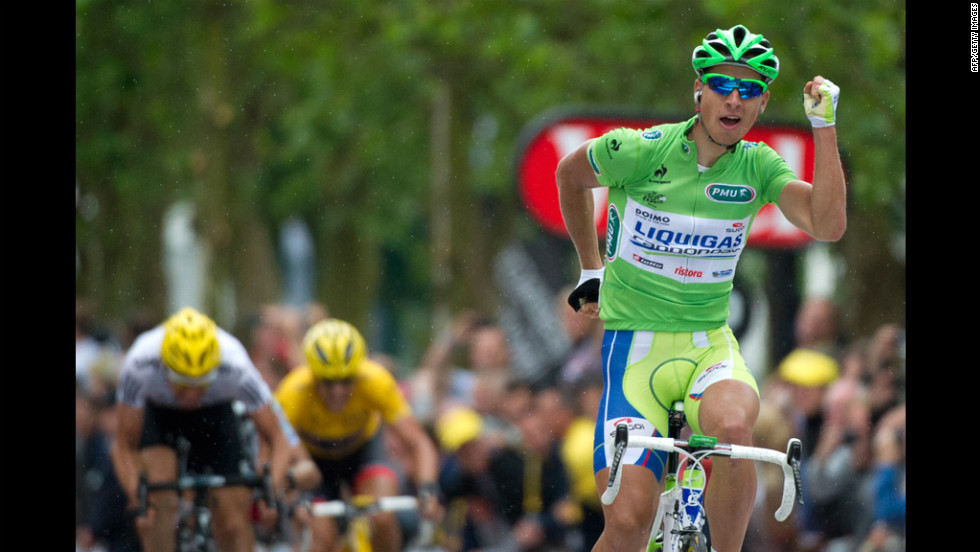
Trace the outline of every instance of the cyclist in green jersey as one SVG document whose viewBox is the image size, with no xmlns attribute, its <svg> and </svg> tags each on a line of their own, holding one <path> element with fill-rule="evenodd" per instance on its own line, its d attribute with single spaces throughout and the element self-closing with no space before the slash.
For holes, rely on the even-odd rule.
<svg viewBox="0 0 980 552">
<path fill-rule="evenodd" d="M 583 273 L 569 300 L 573 308 L 605 322 L 602 358 L 605 387 L 595 427 L 594 469 L 599 493 L 607 486 L 611 436 L 617 422 L 628 419 L 631 435 L 667 435 L 666 411 L 673 401 L 683 399 L 691 429 L 729 443 L 749 445 L 759 409 L 759 391 L 726 321 L 734 269 L 757 211 L 767 203 L 775 203 L 789 221 L 819 241 L 838 241 L 846 230 L 845 183 L 837 145 L 835 122 L 839 87 L 819 75 L 803 85 L 804 110 L 813 128 L 815 164 L 812 184 L 798 179 L 783 159 L 766 144 L 742 141 L 770 100 L 769 87 L 778 74 L 779 63 L 769 42 L 741 25 L 709 33 L 693 51 L 695 115 L 683 122 L 655 126 L 644 130 L 618 129 L 586 142 L 561 160 L 555 174 L 566 227 L 577 251 Z M 630 448 L 623 460 L 623 482 L 618 500 L 604 508 L 605 529 L 594 550 L 639 550 L 646 544 L 661 488 L 664 456 Z M 740 551 L 757 489 L 754 463 L 743 460 L 715 460 L 705 497 L 714 551 Z M 594 224 L 592 187 L 608 187 L 608 220 L 605 256 L 600 252 Z"/>
</svg>

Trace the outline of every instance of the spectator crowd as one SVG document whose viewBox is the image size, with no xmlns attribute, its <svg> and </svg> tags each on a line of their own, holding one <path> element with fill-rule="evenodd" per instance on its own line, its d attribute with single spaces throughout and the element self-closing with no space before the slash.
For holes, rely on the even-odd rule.
<svg viewBox="0 0 980 552">
<path fill-rule="evenodd" d="M 573 345 L 566 359 L 531 379 L 514 375 L 506 332 L 492 317 L 471 311 L 458 315 L 435 338 L 416 364 L 406 369 L 367 343 L 373 357 L 392 371 L 417 415 L 440 448 L 442 463 L 439 483 L 447 513 L 437 533 L 439 547 L 448 551 L 590 551 L 604 524 L 592 472 L 593 425 L 602 389 L 600 354 L 602 323 L 572 312 L 563 289 L 555 300 L 564 329 Z M 782 479 L 777 467 L 759 465 L 759 493 L 743 550 L 750 552 L 905 551 L 905 329 L 893 324 L 882 325 L 872 335 L 843 339 L 835 305 L 824 298 L 806 299 L 797 314 L 795 349 L 758 380 L 762 400 L 754 444 L 782 450 L 791 436 L 804 442 L 803 503 L 785 523 L 776 522 L 771 515 L 779 501 Z M 134 337 L 165 318 L 135 310 L 118 329 L 97 318 L 94 304 L 76 301 L 76 551 L 129 552 L 140 550 L 107 454 L 115 431 L 115 380 L 123 355 Z M 271 304 L 243 319 L 237 333 L 272 390 L 287 372 L 303 362 L 300 342 L 307 328 L 329 315 L 327 306 L 313 304 L 304 309 Z M 405 459 L 391 442 L 392 459 Z"/>
</svg>

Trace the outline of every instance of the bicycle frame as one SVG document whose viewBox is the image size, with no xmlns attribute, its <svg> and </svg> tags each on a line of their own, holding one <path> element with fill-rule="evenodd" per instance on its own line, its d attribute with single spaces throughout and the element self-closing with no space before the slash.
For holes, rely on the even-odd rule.
<svg viewBox="0 0 980 552">
<path fill-rule="evenodd" d="M 710 541 L 704 531 L 706 520 L 702 494 L 706 486 L 707 474 L 700 460 L 682 463 L 678 451 L 668 452 L 664 481 L 665 489 L 660 498 L 647 549 L 650 552 L 663 550 L 666 539 L 666 550 L 673 550 L 677 548 L 674 536 L 685 533 L 697 541 L 703 541 L 705 550 L 709 547 Z M 686 424 L 686 418 L 683 408 L 683 401 L 675 401 L 668 413 L 668 438 L 679 439 Z"/>
<path fill-rule="evenodd" d="M 680 441 L 679 436 L 685 422 L 683 416 L 683 402 L 677 401 L 670 412 L 669 437 L 630 437 L 626 425 L 621 423 L 616 429 L 615 450 L 608 486 L 600 499 L 608 506 L 615 500 L 621 481 L 621 458 L 627 447 L 637 447 L 668 452 L 668 462 L 665 477 L 665 490 L 661 495 L 648 546 L 649 551 L 707 550 L 707 541 L 702 530 L 706 522 L 702 496 L 706 483 L 702 462 L 710 456 L 723 456 L 769 462 L 781 466 L 784 474 L 782 501 L 774 516 L 779 521 L 784 521 L 789 515 L 797 498 L 802 505 L 800 471 L 802 447 L 799 439 L 790 439 L 785 453 L 769 449 L 717 443 L 716 438 L 694 435 L 687 441 Z M 681 456 L 687 460 L 686 465 L 680 463 Z"/>
</svg>

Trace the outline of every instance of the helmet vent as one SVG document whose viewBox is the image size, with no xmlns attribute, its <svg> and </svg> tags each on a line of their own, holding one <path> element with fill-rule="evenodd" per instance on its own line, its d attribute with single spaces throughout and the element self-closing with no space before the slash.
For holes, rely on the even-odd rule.
<svg viewBox="0 0 980 552">
<path fill-rule="evenodd" d="M 733 30 L 733 37 L 736 44 L 741 44 L 745 38 L 746 34 L 746 29 L 741 26 L 736 26 Z"/>
<path fill-rule="evenodd" d="M 327 356 L 318 343 L 314 343 L 314 349 L 317 355 L 321 361 L 325 364 L 329 364 Z"/>
<path fill-rule="evenodd" d="M 714 45 L 715 49 L 726 58 L 734 58 L 730 50 L 724 43 L 719 43 Z"/>
</svg>

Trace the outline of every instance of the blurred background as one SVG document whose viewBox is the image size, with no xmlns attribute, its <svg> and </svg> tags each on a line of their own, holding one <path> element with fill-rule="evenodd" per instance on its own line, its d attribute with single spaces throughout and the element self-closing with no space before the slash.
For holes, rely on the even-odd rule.
<svg viewBox="0 0 980 552">
<path fill-rule="evenodd" d="M 837 306 L 842 338 L 870 335 L 885 322 L 905 327 L 905 4 L 884 0 L 765 3 L 730 0 L 661 1 L 395 2 L 368 0 L 357 2 L 102 2 L 78 0 L 76 6 L 76 295 L 106 332 L 118 333 L 137 319 L 156 322 L 186 303 L 207 311 L 223 326 L 244 331 L 264 305 L 318 306 L 361 327 L 373 349 L 409 371 L 436 335 L 460 312 L 479 311 L 499 320 L 511 338 L 517 367 L 528 373 L 567 352 L 568 343 L 529 347 L 547 341 L 554 294 L 579 277 L 571 241 L 544 228 L 521 198 L 517 168 L 531 134 L 555 111 L 594 110 L 677 121 L 693 115 L 691 51 L 709 31 L 741 23 L 770 40 L 782 64 L 762 123 L 808 128 L 801 104 L 802 85 L 819 73 L 841 86 L 838 135 L 850 191 L 848 231 L 840 243 L 748 248 L 742 256 L 733 313 L 750 365 L 765 374 L 793 347 L 793 318 L 809 297 L 827 298 Z"/>
</svg>

